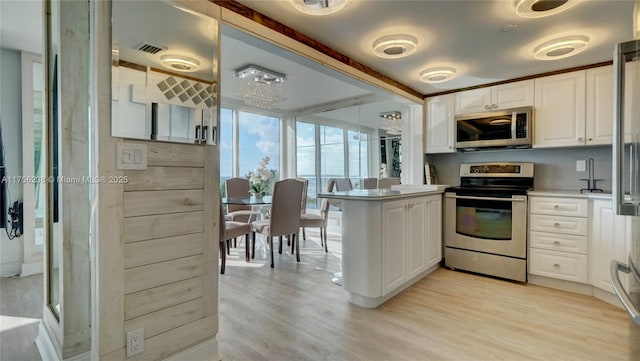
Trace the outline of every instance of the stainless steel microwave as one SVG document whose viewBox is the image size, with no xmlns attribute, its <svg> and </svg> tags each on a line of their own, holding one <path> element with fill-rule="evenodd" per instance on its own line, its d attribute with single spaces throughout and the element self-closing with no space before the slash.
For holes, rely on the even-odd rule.
<svg viewBox="0 0 640 361">
<path fill-rule="evenodd" d="M 522 107 L 495 111 L 479 113 L 456 116 L 456 149 L 460 151 L 470 151 L 491 148 L 530 148 L 532 144 L 533 130 L 532 107 Z"/>
</svg>

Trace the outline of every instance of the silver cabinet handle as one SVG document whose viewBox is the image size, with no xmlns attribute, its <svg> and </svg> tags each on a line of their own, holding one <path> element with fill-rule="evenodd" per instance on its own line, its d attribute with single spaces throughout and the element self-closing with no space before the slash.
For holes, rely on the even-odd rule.
<svg viewBox="0 0 640 361">
<path fill-rule="evenodd" d="M 624 307 L 630 315 L 632 319 L 635 323 L 640 325 L 640 313 L 635 304 L 631 300 L 629 296 L 622 285 L 619 276 L 620 271 L 627 273 L 631 273 L 631 269 L 626 265 L 616 260 L 612 260 L 610 268 L 610 273 L 612 285 L 615 292 L 618 297 L 622 303 Z"/>
<path fill-rule="evenodd" d="M 491 109 L 491 106 L 489 105 L 485 105 L 485 109 L 487 110 Z"/>
<path fill-rule="evenodd" d="M 498 107 L 498 105 L 496 104 L 492 104 L 491 107 L 492 108 L 494 109 Z"/>
<path fill-rule="evenodd" d="M 491 197 L 469 196 L 461 196 L 451 195 L 447 194 L 446 197 L 449 198 L 463 199 L 480 200 L 502 201 L 511 202 L 525 202 L 525 199 L 519 198 L 507 198 Z"/>
</svg>

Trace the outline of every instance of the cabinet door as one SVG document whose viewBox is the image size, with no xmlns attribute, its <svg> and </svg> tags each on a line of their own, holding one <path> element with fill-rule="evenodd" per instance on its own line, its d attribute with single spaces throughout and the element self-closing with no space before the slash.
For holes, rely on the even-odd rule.
<svg viewBox="0 0 640 361">
<path fill-rule="evenodd" d="M 426 237 L 426 269 L 440 262 L 442 258 L 442 196 L 440 195 L 428 197 L 428 207 Z"/>
<path fill-rule="evenodd" d="M 408 204 L 407 210 L 408 230 L 406 239 L 408 248 L 407 260 L 408 272 L 408 278 L 414 277 L 421 272 L 426 269 L 426 259 L 425 255 L 427 246 L 426 241 L 427 236 L 428 206 L 428 198 L 420 198 L 412 201 Z"/>
<path fill-rule="evenodd" d="M 593 200 L 591 230 L 589 279 L 592 285 L 613 293 L 613 289 L 611 285 L 610 271 L 609 270 L 612 259 L 622 260 L 626 260 L 627 256 L 627 238 L 630 233 L 627 230 L 628 226 L 625 217 L 615 215 L 612 209 L 612 202 L 608 200 Z M 627 275 L 622 275 L 622 279 L 623 283 L 627 281 Z"/>
<path fill-rule="evenodd" d="M 587 69 L 586 74 L 586 145 L 612 144 L 613 126 L 613 70 L 612 66 Z"/>
<path fill-rule="evenodd" d="M 427 116 L 426 119 L 427 124 L 426 128 L 426 147 L 425 152 L 429 154 L 440 153 L 447 153 L 454 152 L 455 134 L 455 121 L 453 113 L 454 103 L 454 93 L 431 98 L 426 101 Z"/>
<path fill-rule="evenodd" d="M 455 115 L 463 114 L 467 114 L 491 110 L 491 88 L 489 87 L 455 93 Z"/>
<path fill-rule="evenodd" d="M 492 98 L 491 109 L 495 110 L 529 106 L 534 106 L 534 80 L 527 80 L 518 82 L 503 84 L 492 87 Z"/>
<path fill-rule="evenodd" d="M 535 79 L 535 116 L 534 125 L 535 133 L 533 147 L 555 147 L 585 145 L 585 71 L 579 71 Z"/>
<path fill-rule="evenodd" d="M 407 254 L 406 235 L 407 223 L 406 216 L 408 201 L 401 200 L 401 201 L 384 202 L 382 208 L 382 237 L 383 241 L 382 250 L 382 270 L 383 282 L 382 286 L 383 294 L 391 291 L 402 284 L 407 278 L 406 256 Z"/>
</svg>

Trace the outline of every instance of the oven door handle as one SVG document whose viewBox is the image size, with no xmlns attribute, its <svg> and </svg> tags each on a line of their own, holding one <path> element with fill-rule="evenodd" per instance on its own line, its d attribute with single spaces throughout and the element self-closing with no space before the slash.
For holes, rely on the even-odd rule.
<svg viewBox="0 0 640 361">
<path fill-rule="evenodd" d="M 511 202 L 525 202 L 526 198 L 509 198 L 491 197 L 469 196 L 463 196 L 451 195 L 447 194 L 446 197 L 449 198 L 463 199 L 476 200 L 502 201 Z"/>
</svg>

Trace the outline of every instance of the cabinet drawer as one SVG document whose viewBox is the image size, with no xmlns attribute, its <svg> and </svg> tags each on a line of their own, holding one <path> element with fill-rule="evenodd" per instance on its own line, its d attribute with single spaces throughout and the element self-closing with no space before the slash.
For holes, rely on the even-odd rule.
<svg viewBox="0 0 640 361">
<path fill-rule="evenodd" d="M 531 248 L 530 252 L 529 273 L 549 277 L 583 283 L 587 283 L 587 256 L 583 255 Z"/>
<path fill-rule="evenodd" d="M 566 217 L 534 214 L 530 214 L 530 224 L 529 229 L 533 231 L 538 231 L 556 233 L 584 236 L 588 235 L 588 218 Z"/>
<path fill-rule="evenodd" d="M 587 253 L 588 241 L 586 236 L 569 235 L 567 234 L 551 233 L 532 231 L 530 233 L 530 246 L 532 247 L 558 251 L 585 254 Z"/>
<path fill-rule="evenodd" d="M 588 217 L 588 199 L 544 197 L 529 197 L 530 213 L 541 214 L 566 216 L 579 217 Z"/>
</svg>

